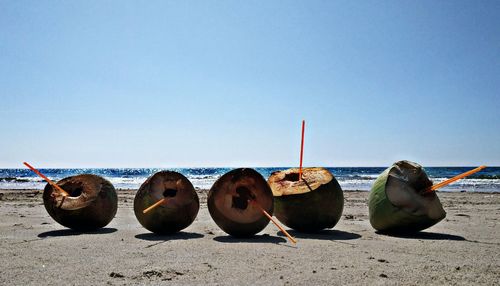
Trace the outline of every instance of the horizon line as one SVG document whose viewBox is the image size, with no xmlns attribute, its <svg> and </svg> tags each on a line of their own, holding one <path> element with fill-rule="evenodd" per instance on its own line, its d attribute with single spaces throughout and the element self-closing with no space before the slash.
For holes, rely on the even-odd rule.
<svg viewBox="0 0 500 286">
<path fill-rule="evenodd" d="M 286 168 L 288 169 L 293 168 L 300 168 L 297 166 L 234 166 L 200 166 L 196 167 L 192 166 L 183 166 L 185 167 L 177 166 L 178 167 L 171 166 L 166 167 L 63 167 L 59 168 L 55 167 L 36 167 L 39 169 L 193 169 L 210 168 L 214 169 L 219 168 L 226 168 L 230 169 L 243 168 Z M 329 168 L 387 168 L 391 166 L 303 166 L 303 168 L 312 168 L 316 167 Z M 420 165 L 423 167 L 440 168 L 453 167 L 457 168 L 472 167 L 478 167 L 474 165 Z M 18 167 L 0 167 L 0 169 L 25 169 L 29 170 L 28 168 Z M 496 166 L 486 166 L 486 168 L 496 168 L 500 167 L 500 165 Z"/>
</svg>

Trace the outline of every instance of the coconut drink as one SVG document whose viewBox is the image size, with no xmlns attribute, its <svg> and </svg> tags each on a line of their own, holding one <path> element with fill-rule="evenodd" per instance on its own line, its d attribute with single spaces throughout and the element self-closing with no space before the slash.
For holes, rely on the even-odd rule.
<svg viewBox="0 0 500 286">
<path fill-rule="evenodd" d="M 208 208 L 211 216 L 217 225 L 225 232 L 233 236 L 240 237 L 246 237 L 254 235 L 264 229 L 269 224 L 269 219 L 264 213 L 273 214 L 273 196 L 270 188 L 262 175 L 253 169 L 249 168 L 239 168 L 231 171 L 225 174 L 216 181 L 208 193 Z"/>
<path fill-rule="evenodd" d="M 439 199 L 435 192 L 424 192 L 423 190 L 429 189 L 432 185 L 425 171 L 419 164 L 408 161 L 400 161 L 395 163 L 381 174 L 374 183 L 371 189 L 368 202 L 370 223 L 376 230 L 388 232 L 416 232 L 427 228 L 441 221 L 446 215 Z"/>
<path fill-rule="evenodd" d="M 179 231 L 189 226 L 195 219 L 199 210 L 199 199 L 193 186 L 189 180 L 181 174 L 173 171 L 162 171 L 156 173 L 150 177 L 142 184 L 137 193 L 134 200 L 134 212 L 136 217 L 142 226 L 152 232 L 160 234 L 171 234 Z M 155 204 L 154 208 L 150 207 Z"/>
<path fill-rule="evenodd" d="M 293 229 L 302 232 L 316 232 L 325 229 L 334 227 L 340 219 L 343 210 L 344 200 L 342 189 L 336 179 L 329 171 L 324 168 L 303 168 L 301 178 L 299 181 L 299 167 L 272 173 L 268 180 L 274 196 L 274 213 L 280 222 Z"/>
<path fill-rule="evenodd" d="M 44 205 L 48 213 L 55 221 L 64 226 L 75 230 L 84 231 L 96 230 L 105 226 L 113 219 L 117 211 L 117 204 L 118 198 L 114 186 L 108 181 L 100 176 L 89 174 L 84 174 L 65 178 L 57 182 L 58 189 L 49 183 L 44 187 L 43 197 Z M 60 188 L 66 192 L 64 193 L 58 190 Z"/>
</svg>

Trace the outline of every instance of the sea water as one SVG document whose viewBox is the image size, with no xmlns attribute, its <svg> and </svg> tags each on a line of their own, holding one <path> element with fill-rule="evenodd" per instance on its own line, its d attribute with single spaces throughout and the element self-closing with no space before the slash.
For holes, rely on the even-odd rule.
<svg viewBox="0 0 500 286">
<path fill-rule="evenodd" d="M 181 173 L 188 178 L 197 189 L 209 189 L 216 180 L 233 168 L 114 168 L 110 169 L 102 168 L 80 168 L 76 169 L 40 169 L 40 171 L 52 180 L 57 181 L 65 177 L 87 173 L 98 175 L 107 179 L 118 189 L 137 189 L 150 176 L 156 172 L 163 170 L 171 170 Z M 386 167 L 327 167 L 331 171 L 339 182 L 343 190 L 354 190 L 369 191 L 373 183 L 379 174 L 384 171 Z M 488 167 L 480 172 L 440 189 L 442 191 L 493 192 L 500 192 L 500 167 Z M 0 189 L 43 189 L 46 182 L 28 169 L 0 169 Z M 432 182 L 437 183 L 474 168 L 475 167 L 429 167 L 425 169 Z M 288 169 L 288 167 L 257 168 L 256 169 L 266 179 L 275 171 Z"/>
</svg>

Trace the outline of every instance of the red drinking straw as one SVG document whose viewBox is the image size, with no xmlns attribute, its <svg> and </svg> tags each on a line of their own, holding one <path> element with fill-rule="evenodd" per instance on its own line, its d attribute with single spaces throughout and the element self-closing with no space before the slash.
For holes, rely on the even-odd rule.
<svg viewBox="0 0 500 286">
<path fill-rule="evenodd" d="M 301 180 L 302 176 L 302 172 L 303 156 L 304 138 L 305 124 L 305 120 L 302 120 L 302 128 L 301 143 L 300 158 L 299 175 L 299 181 Z"/>
</svg>

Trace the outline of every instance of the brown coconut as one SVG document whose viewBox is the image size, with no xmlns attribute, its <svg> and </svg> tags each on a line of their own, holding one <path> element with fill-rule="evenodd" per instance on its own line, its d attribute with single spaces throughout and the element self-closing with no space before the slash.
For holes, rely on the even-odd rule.
<svg viewBox="0 0 500 286">
<path fill-rule="evenodd" d="M 50 216 L 57 222 L 62 225 L 69 228 L 81 231 L 88 231 L 98 229 L 107 225 L 115 216 L 117 209 L 117 195 L 114 186 L 108 181 L 100 176 L 89 174 L 84 174 L 65 178 L 57 182 L 57 185 L 67 192 L 70 196 L 64 196 L 56 190 L 49 183 L 45 187 L 43 197 L 45 207 Z"/>
<path fill-rule="evenodd" d="M 274 215 L 285 225 L 300 232 L 316 232 L 328 228 L 332 228 L 336 225 L 340 218 L 343 210 L 344 200 L 342 189 L 333 175 L 326 168 L 303 168 L 302 180 L 299 180 L 299 168 L 293 168 L 288 170 L 273 172 L 268 180 L 274 196 Z"/>
<path fill-rule="evenodd" d="M 181 174 L 173 171 L 162 171 L 156 173 L 150 177 L 142 184 L 135 197 L 134 202 L 134 213 L 139 222 L 147 229 L 155 233 L 162 234 L 169 234 L 177 232 L 189 226 L 195 219 L 199 210 L 199 199 L 193 186 L 189 180 Z M 162 199 L 166 199 L 163 203 L 157 207 L 146 213 L 142 211 Z"/>
<path fill-rule="evenodd" d="M 271 190 L 262 175 L 253 169 L 249 168 L 239 168 L 231 171 L 225 174 L 216 181 L 208 193 L 208 208 L 211 216 L 218 226 L 224 231 L 232 236 L 241 237 L 246 237 L 251 236 L 259 232 L 265 228 L 270 221 L 262 212 L 258 205 L 272 215 L 273 211 L 273 198 Z"/>
</svg>

